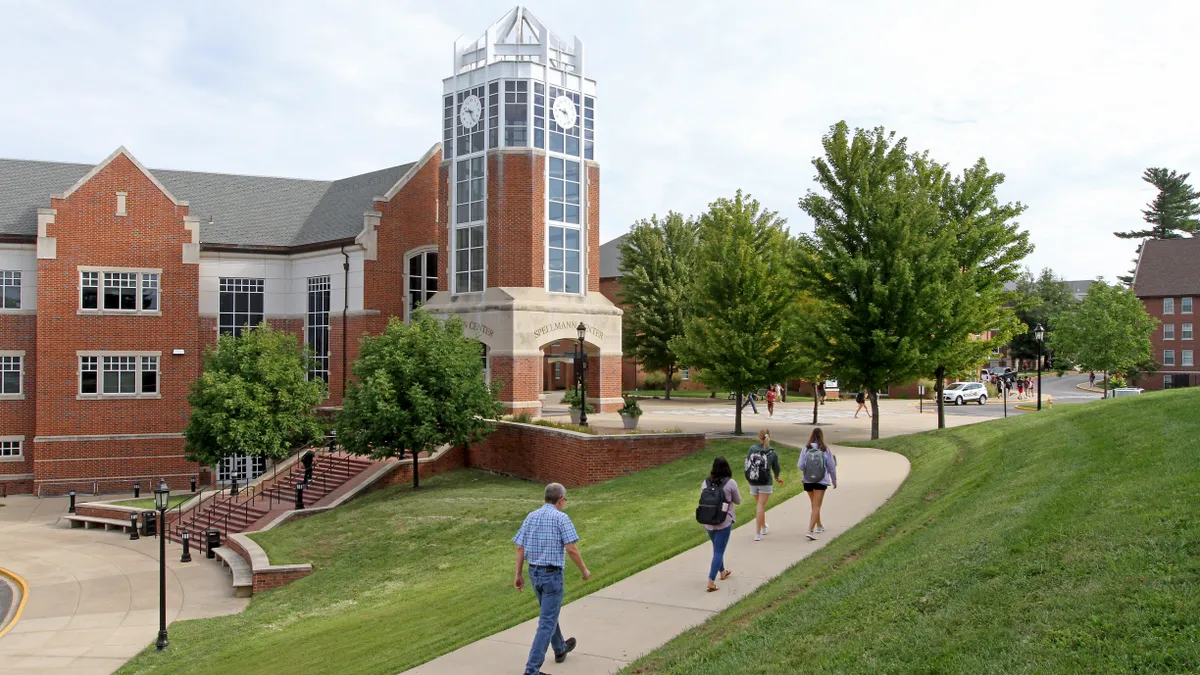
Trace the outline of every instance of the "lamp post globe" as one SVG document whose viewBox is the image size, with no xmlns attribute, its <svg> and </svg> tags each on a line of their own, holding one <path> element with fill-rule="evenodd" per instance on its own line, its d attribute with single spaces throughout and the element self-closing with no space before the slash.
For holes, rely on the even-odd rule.
<svg viewBox="0 0 1200 675">
<path fill-rule="evenodd" d="M 1043 353 L 1043 346 L 1045 335 L 1045 328 L 1039 323 L 1036 327 L 1034 332 L 1035 338 L 1038 344 L 1038 353 L 1037 376 L 1038 380 L 1037 391 L 1037 410 L 1040 411 L 1042 403 L 1042 377 Z"/>
<path fill-rule="evenodd" d="M 166 627 L 165 567 L 165 542 L 166 536 L 165 513 L 169 502 L 170 490 L 165 480 L 160 480 L 159 484 L 154 491 L 155 504 L 159 512 L 160 571 L 160 628 L 158 637 L 156 641 L 156 648 L 160 651 L 166 648 L 169 643 Z"/>
<path fill-rule="evenodd" d="M 578 325 L 577 330 L 578 338 L 581 344 L 584 340 L 586 335 L 586 325 L 582 322 Z"/>
</svg>

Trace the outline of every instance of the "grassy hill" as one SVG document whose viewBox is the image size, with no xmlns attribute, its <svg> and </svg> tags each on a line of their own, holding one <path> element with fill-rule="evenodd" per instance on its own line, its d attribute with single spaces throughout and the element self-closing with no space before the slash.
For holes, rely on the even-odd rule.
<svg viewBox="0 0 1200 675">
<path fill-rule="evenodd" d="M 1010 673 L 1176 673 L 1200 671 L 1200 388 L 1060 408 L 1007 420 L 879 441 L 872 445 L 905 454 L 912 462 L 912 475 L 888 504 L 860 524 L 753 595 L 627 668 L 628 673 L 704 674 L 833 672 Z"/>
<path fill-rule="evenodd" d="M 314 574 L 289 586 L 254 597 L 248 609 L 239 615 L 176 623 L 170 627 L 170 648 L 160 655 L 151 645 L 119 673 L 255 673 L 392 675 L 538 615 L 532 592 L 517 593 L 512 587 L 515 549 L 511 540 L 527 513 L 542 504 L 543 485 L 477 471 L 460 471 L 424 480 L 421 491 L 398 485 L 370 494 L 329 513 L 301 520 L 255 537 L 276 563 L 313 562 Z M 738 467 L 752 439 L 712 441 L 704 451 L 663 466 L 585 488 L 568 490 L 567 509 L 581 537 L 580 549 L 594 577 L 585 585 L 572 565 L 567 569 L 567 601 L 583 596 L 708 540 L 693 516 L 701 482 L 716 455 L 725 454 Z M 776 487 L 775 504 L 796 494 L 801 486 L 798 480 Z M 739 523 L 753 519 L 753 504 L 747 496 L 737 511 Z"/>
</svg>

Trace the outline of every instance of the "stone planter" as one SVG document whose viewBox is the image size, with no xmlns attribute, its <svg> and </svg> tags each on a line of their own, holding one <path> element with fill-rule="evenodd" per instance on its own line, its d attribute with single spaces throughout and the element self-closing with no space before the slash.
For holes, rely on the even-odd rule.
<svg viewBox="0 0 1200 675">
<path fill-rule="evenodd" d="M 639 417 L 622 414 L 620 415 L 625 429 L 628 430 L 632 430 L 637 428 Z"/>
<path fill-rule="evenodd" d="M 570 408 L 569 413 L 572 424 L 580 425 L 581 415 L 581 410 L 574 408 Z"/>
</svg>

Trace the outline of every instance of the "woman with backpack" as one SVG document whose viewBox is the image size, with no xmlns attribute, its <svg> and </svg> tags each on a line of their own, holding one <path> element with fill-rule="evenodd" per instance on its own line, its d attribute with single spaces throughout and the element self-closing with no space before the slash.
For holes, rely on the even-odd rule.
<svg viewBox="0 0 1200 675">
<path fill-rule="evenodd" d="M 806 537 L 811 540 L 817 540 L 817 535 L 825 531 L 821 519 L 821 509 L 826 487 L 837 488 L 836 459 L 827 446 L 821 428 L 815 428 L 812 433 L 808 443 L 801 452 L 798 465 L 803 474 L 803 487 L 809 497 L 811 505 L 810 523 Z"/>
<path fill-rule="evenodd" d="M 770 448 L 770 438 L 768 429 L 761 429 L 758 435 L 758 442 L 749 448 L 745 463 L 745 472 L 751 495 L 756 500 L 756 530 L 755 541 L 761 541 L 768 529 L 765 519 L 765 511 L 768 500 L 773 491 L 772 476 L 773 471 L 775 481 L 782 485 L 781 471 L 777 453 Z"/>
<path fill-rule="evenodd" d="M 865 410 L 869 419 L 871 416 L 871 411 L 866 402 L 866 396 L 864 392 L 860 390 L 856 395 L 855 399 L 858 406 L 854 415 L 857 419 L 859 412 Z"/>
<path fill-rule="evenodd" d="M 710 474 L 702 483 L 700 502 L 696 514 L 698 522 L 702 523 L 713 545 L 713 553 L 707 587 L 708 592 L 719 590 L 714 581 L 718 579 L 725 580 L 732 572 L 724 567 L 724 555 L 733 527 L 735 516 L 734 506 L 742 502 L 737 484 L 733 479 L 730 465 L 724 456 L 719 456 L 714 459 Z"/>
</svg>

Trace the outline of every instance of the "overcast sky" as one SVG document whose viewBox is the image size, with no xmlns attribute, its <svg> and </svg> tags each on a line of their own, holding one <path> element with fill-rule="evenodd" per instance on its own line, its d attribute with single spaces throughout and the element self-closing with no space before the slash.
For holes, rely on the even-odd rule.
<svg viewBox="0 0 1200 675">
<path fill-rule="evenodd" d="M 634 2 L 543 2 L 527 8 L 562 38 L 577 35 L 586 42 L 588 74 L 598 81 L 597 156 L 602 168 L 602 241 L 621 235 L 637 219 L 672 210 L 696 214 L 715 198 L 742 188 L 787 218 L 794 231 L 812 229 L 796 202 L 812 185 L 812 160 L 828 127 L 842 118 L 852 126 L 884 125 L 958 170 L 980 157 L 1008 177 L 1002 197 L 1029 205 L 1022 220 L 1036 246 L 1029 267 L 1050 267 L 1069 279 L 1117 276 L 1129 268 L 1135 245 L 1110 233 L 1140 225 L 1142 208 L 1155 194 L 1139 177 L 1148 165 L 1200 172 L 1200 142 L 1195 131 L 1200 2 L 932 1 Z M 480 0 L 449 2 L 53 2 L 0 0 L 0 157 L 96 163 L 122 143 L 149 167 L 331 179 L 415 160 L 439 138 L 441 79 L 451 74 L 454 39 L 476 37 L 514 5 Z"/>
</svg>

